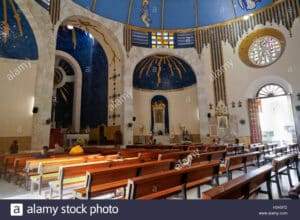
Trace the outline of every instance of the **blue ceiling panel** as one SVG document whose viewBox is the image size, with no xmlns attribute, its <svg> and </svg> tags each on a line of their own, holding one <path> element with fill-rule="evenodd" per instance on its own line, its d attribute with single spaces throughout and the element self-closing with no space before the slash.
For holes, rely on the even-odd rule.
<svg viewBox="0 0 300 220">
<path fill-rule="evenodd" d="M 197 26 L 197 21 L 196 17 L 197 11 L 195 3 L 195 1 L 177 0 L 177 4 L 174 4 L 174 0 L 165 0 L 164 15 L 164 28 L 169 29 L 184 29 L 193 27 Z M 180 22 L 178 22 L 178 19 L 180 19 Z"/>
<path fill-rule="evenodd" d="M 97 1 L 96 8 L 96 13 L 101 15 L 104 17 L 112 19 L 116 21 L 122 22 L 127 21 L 128 17 L 128 9 L 130 4 L 130 0 L 100 0 L 102 1 Z"/>
<path fill-rule="evenodd" d="M 233 8 L 233 5 L 231 1 L 221 0 L 215 0 L 211 1 L 205 0 L 199 0 L 199 5 L 198 3 L 199 11 L 199 22 L 200 26 L 206 26 L 218 23 L 221 23 L 227 20 L 233 19 L 235 16 Z"/>
<path fill-rule="evenodd" d="M 101 16 L 127 24 L 138 27 L 156 29 L 174 30 L 175 29 L 184 29 L 207 26 L 225 22 L 232 19 L 252 13 L 273 3 L 273 0 L 149 0 L 145 1 L 141 0 L 102 0 L 97 1 L 95 13 Z M 92 0 L 72 0 L 85 8 L 91 9 L 94 1 Z M 144 14 L 149 22 L 145 22 L 142 18 Z"/>
</svg>

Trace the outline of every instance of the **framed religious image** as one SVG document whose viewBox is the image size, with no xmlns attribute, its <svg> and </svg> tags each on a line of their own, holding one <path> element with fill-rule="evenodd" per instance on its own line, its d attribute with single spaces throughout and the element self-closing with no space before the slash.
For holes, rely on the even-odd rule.
<svg viewBox="0 0 300 220">
<path fill-rule="evenodd" d="M 217 119 L 218 129 L 227 129 L 228 127 L 228 117 L 226 116 L 218 116 Z"/>
</svg>

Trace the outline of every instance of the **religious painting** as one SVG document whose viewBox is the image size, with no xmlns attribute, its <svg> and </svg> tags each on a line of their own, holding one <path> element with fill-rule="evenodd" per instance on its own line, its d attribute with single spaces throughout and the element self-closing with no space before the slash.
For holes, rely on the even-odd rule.
<svg viewBox="0 0 300 220">
<path fill-rule="evenodd" d="M 163 123 L 163 113 L 164 113 L 163 109 L 155 109 L 154 111 L 155 123 Z"/>
<path fill-rule="evenodd" d="M 157 134 L 161 135 L 168 134 L 169 132 L 169 120 L 168 105 L 168 101 L 166 97 L 158 95 L 158 96 L 153 97 L 153 98 L 151 101 L 151 130 L 153 134 Z"/>
<path fill-rule="evenodd" d="M 217 119 L 218 129 L 227 129 L 229 127 L 228 124 L 228 117 L 226 116 L 218 116 Z"/>
</svg>

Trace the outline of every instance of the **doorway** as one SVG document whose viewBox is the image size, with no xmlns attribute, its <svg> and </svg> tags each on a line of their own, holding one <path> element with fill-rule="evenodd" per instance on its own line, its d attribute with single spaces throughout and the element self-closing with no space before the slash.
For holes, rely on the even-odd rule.
<svg viewBox="0 0 300 220">
<path fill-rule="evenodd" d="M 261 125 L 262 141 L 265 143 L 276 143 L 280 145 L 291 144 L 297 142 L 295 126 L 295 123 L 293 115 L 293 110 L 291 101 L 291 97 L 281 86 L 274 84 L 269 84 L 262 87 L 258 92 L 257 97 L 260 101 L 259 115 L 260 127 Z"/>
</svg>

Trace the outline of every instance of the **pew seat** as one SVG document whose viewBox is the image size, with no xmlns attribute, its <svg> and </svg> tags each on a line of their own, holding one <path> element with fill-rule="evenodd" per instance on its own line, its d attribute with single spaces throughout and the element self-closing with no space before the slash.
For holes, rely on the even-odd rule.
<svg viewBox="0 0 300 220">
<path fill-rule="evenodd" d="M 163 160 L 159 161 L 136 164 L 125 166 L 109 168 L 98 171 L 91 172 L 87 172 L 86 177 L 86 183 L 85 187 L 77 189 L 74 192 L 75 198 L 84 199 L 88 199 L 102 195 L 107 192 L 116 190 L 119 188 L 126 187 L 129 178 L 151 174 L 159 172 L 166 171 L 170 170 L 174 163 L 174 160 L 167 159 L 169 160 Z"/>
<path fill-rule="evenodd" d="M 258 192 L 267 193 L 270 199 L 272 199 L 271 182 L 272 165 L 266 165 L 251 171 L 248 173 L 235 179 L 228 181 L 228 182 L 204 192 L 203 193 L 203 199 L 207 200 L 216 199 L 249 199 L 253 194 Z M 266 182 L 267 184 L 267 192 L 261 191 L 260 186 Z"/>
<path fill-rule="evenodd" d="M 204 162 L 200 164 L 197 164 L 187 168 L 183 168 L 179 170 L 174 170 L 162 172 L 157 173 L 129 179 L 126 192 L 126 199 L 164 199 L 177 194 L 182 193 L 182 198 L 185 199 L 187 198 L 187 190 L 197 187 L 198 193 L 198 197 L 202 196 L 201 195 L 200 186 L 207 184 L 211 184 L 215 178 L 218 185 L 218 176 L 220 161 L 212 161 L 210 162 Z"/>
<path fill-rule="evenodd" d="M 295 170 L 299 181 L 300 181 L 299 164 L 298 154 L 294 153 L 292 154 L 290 154 L 279 157 L 275 159 L 273 159 L 272 163 L 273 167 L 273 171 L 274 175 L 271 177 L 275 179 L 274 183 L 275 182 L 276 184 L 278 193 L 280 198 L 284 197 L 281 189 L 279 177 L 283 175 L 286 175 L 288 178 L 290 187 L 293 187 L 293 185 L 290 170 L 294 169 Z"/>
<path fill-rule="evenodd" d="M 289 194 L 288 192 L 290 198 L 293 199 L 299 199 L 300 193 L 300 182 L 299 184 L 292 188 L 289 192 Z"/>
<path fill-rule="evenodd" d="M 110 161 L 110 160 L 106 161 L 94 162 L 82 164 L 74 164 L 65 166 L 61 166 L 58 173 L 58 179 L 49 183 L 50 191 L 50 199 L 53 198 L 54 192 L 58 192 L 60 199 L 62 199 L 64 194 L 64 189 L 73 189 L 80 188 L 84 187 L 84 184 L 86 180 L 86 172 L 100 171 L 100 170 L 114 167 L 127 166 L 125 165 L 137 164 L 141 163 L 140 158 L 133 158 L 119 159 Z"/>
</svg>

